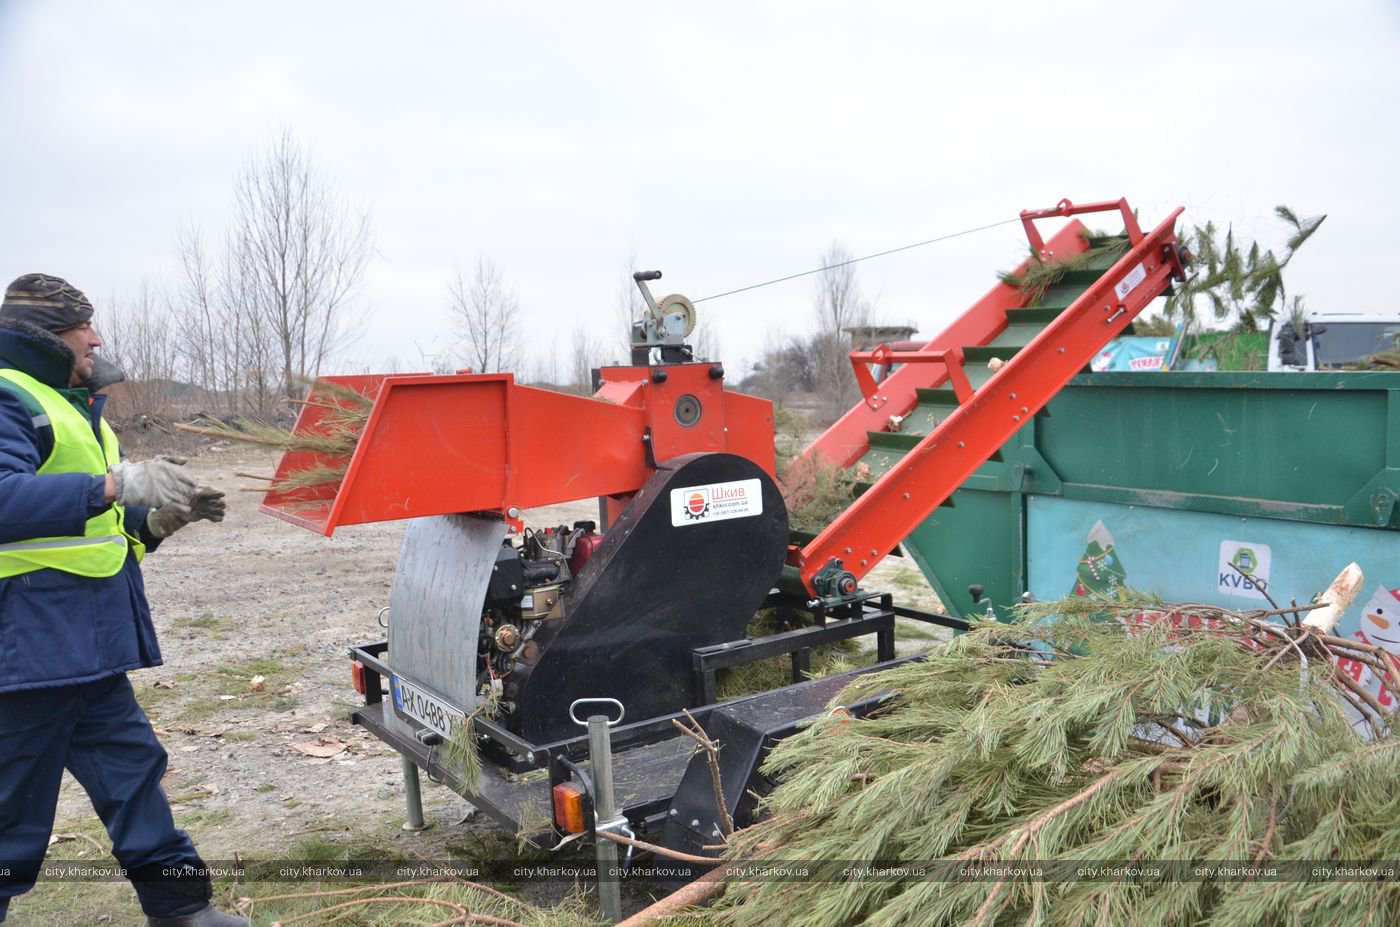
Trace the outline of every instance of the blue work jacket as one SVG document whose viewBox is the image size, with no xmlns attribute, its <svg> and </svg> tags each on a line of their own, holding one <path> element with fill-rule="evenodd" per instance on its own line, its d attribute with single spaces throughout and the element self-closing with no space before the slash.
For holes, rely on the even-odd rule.
<svg viewBox="0 0 1400 927">
<path fill-rule="evenodd" d="M 0 693 L 88 682 L 162 662 L 140 568 L 130 551 L 122 568 L 112 577 L 88 578 L 53 569 L 43 569 L 0 580 Z M 35 538 L 83 535 L 86 521 L 109 506 L 104 499 L 104 477 L 79 473 L 37 474 L 49 450 L 43 445 L 53 432 L 37 427 L 21 399 L 0 388 L 0 543 L 20 542 Z M 68 386 L 74 361 L 61 340 L 29 326 L 0 322 L 0 366 L 18 369 L 60 392 L 94 422 L 94 436 L 106 397 Z M 148 509 L 133 506 L 126 509 L 125 528 L 152 549 L 159 542 L 143 529 Z"/>
</svg>

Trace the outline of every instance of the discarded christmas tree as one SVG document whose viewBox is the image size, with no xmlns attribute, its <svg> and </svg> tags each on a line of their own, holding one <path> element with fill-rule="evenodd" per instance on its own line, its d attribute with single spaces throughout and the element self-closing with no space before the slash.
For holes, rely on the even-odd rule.
<svg viewBox="0 0 1400 927">
<path fill-rule="evenodd" d="M 1325 621 L 1196 606 L 1169 607 L 1124 593 L 1112 604 L 1092 595 L 1028 607 L 1016 623 L 981 623 L 923 661 L 867 677 L 846 690 L 841 701 L 887 692 L 883 707 L 862 720 L 830 717 L 777 746 L 765 769 L 783 783 L 766 801 L 770 818 L 732 838 L 731 858 L 807 868 L 808 877 L 737 881 L 704 920 L 736 925 L 1125 924 L 1384 924 L 1400 918 L 1400 882 L 1338 878 L 1336 867 L 1393 866 L 1400 857 L 1400 747 L 1383 712 L 1335 666 L 1341 654 L 1395 679 L 1394 661 L 1380 649 L 1331 636 Z M 1369 720 L 1360 731 L 1344 712 L 1349 704 Z M 851 868 L 874 867 L 874 874 L 844 874 Z"/>
</svg>

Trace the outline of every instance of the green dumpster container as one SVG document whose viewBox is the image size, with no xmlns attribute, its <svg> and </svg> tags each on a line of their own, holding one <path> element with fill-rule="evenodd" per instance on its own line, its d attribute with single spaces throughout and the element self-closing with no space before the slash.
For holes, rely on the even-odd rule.
<svg viewBox="0 0 1400 927">
<path fill-rule="evenodd" d="M 989 601 L 974 606 L 967 587 L 981 584 L 994 611 L 1002 614 L 1026 593 L 1045 600 L 1072 594 L 1110 594 L 1118 585 L 1159 593 L 1164 599 L 1246 608 L 1267 607 L 1266 593 L 1282 604 L 1310 601 L 1348 562 L 1357 561 L 1366 573 L 1365 591 L 1344 616 L 1339 631 L 1400 651 L 1400 376 L 1389 372 L 1293 373 L 1093 373 L 1078 377 L 1002 449 L 1001 460 L 987 462 L 954 494 L 952 507 L 939 508 L 904 544 L 951 612 L 983 612 Z"/>
</svg>

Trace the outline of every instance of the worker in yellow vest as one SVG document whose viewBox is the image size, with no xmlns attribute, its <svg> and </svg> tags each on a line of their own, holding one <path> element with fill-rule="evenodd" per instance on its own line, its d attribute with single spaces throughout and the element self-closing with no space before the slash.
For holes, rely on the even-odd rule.
<svg viewBox="0 0 1400 927">
<path fill-rule="evenodd" d="M 12 282 L 0 307 L 0 921 L 4 921 L 12 897 L 32 888 L 48 847 L 65 767 L 85 789 L 112 839 L 114 856 L 126 872 L 152 927 L 240 927 L 248 921 L 212 906 L 209 875 L 187 834 L 176 828 L 161 783 L 168 760 L 126 677 L 127 671 L 162 663 L 138 564 L 162 539 L 192 521 L 223 519 L 223 493 L 199 485 L 179 458 L 121 462 L 116 436 L 101 416 L 105 397 L 94 391 L 121 378 L 97 353 L 103 342 L 92 323 L 93 306 L 82 293 L 58 277 L 30 273 Z"/>
</svg>

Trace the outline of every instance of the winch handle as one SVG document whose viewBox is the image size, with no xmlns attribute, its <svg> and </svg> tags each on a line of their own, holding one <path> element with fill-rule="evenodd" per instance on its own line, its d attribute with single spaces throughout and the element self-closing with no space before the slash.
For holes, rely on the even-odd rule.
<svg viewBox="0 0 1400 927">
<path fill-rule="evenodd" d="M 617 714 L 616 719 L 606 721 L 609 727 L 615 726 L 621 723 L 625 714 L 625 708 L 619 700 L 612 698 L 584 698 L 573 701 L 569 708 L 569 717 L 576 724 L 587 727 L 588 720 L 581 720 L 576 713 L 577 706 L 591 704 L 616 706 Z"/>
<path fill-rule="evenodd" d="M 647 285 L 647 281 L 654 281 L 662 278 L 662 273 L 658 270 L 651 271 L 638 271 L 633 274 L 633 278 L 640 290 L 646 305 L 653 316 L 659 315 L 659 309 Z"/>
</svg>

